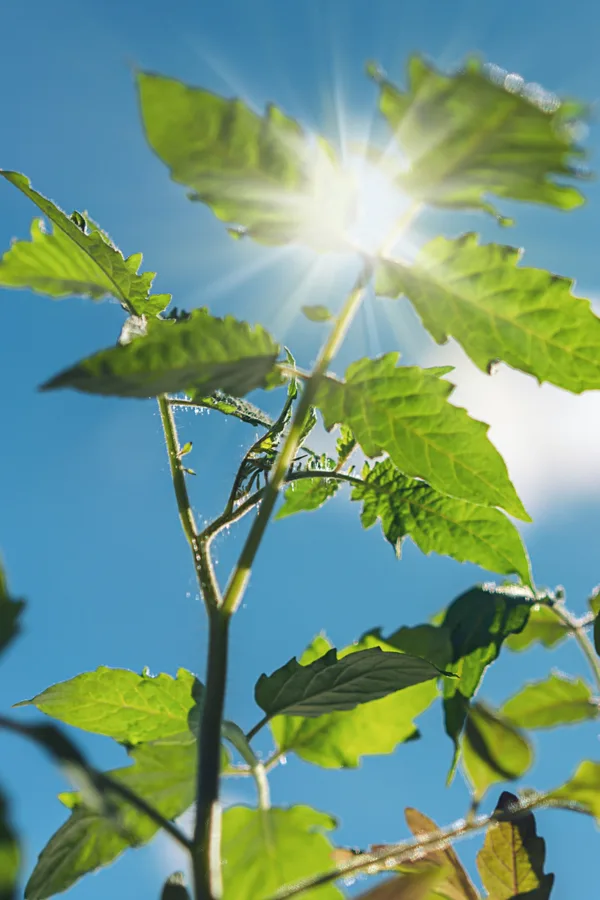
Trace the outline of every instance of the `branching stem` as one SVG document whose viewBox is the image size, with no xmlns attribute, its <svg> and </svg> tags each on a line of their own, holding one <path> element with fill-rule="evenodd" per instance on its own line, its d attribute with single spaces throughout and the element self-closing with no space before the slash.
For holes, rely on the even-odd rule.
<svg viewBox="0 0 600 900">
<path fill-rule="evenodd" d="M 586 626 L 590 624 L 588 617 L 580 619 L 570 612 L 562 602 L 556 602 L 547 606 L 554 614 L 569 630 L 573 635 L 588 663 L 592 672 L 599 694 L 600 692 L 600 660 L 590 639 L 585 630 Z"/>
</svg>

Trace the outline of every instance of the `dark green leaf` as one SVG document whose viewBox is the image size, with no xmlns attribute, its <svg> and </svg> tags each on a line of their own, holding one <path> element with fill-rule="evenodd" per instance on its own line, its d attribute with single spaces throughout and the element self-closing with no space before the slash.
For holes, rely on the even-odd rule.
<svg viewBox="0 0 600 900">
<path fill-rule="evenodd" d="M 170 170 L 172 179 L 193 189 L 192 199 L 206 203 L 218 218 L 241 227 L 232 231 L 237 235 L 247 233 L 256 240 L 269 244 L 281 244 L 302 239 L 323 249 L 338 245 L 354 212 L 354 190 L 348 179 L 340 169 L 329 146 L 321 138 L 311 144 L 298 124 L 271 104 L 261 118 L 240 100 L 224 98 L 210 92 L 150 73 L 140 73 L 138 83 L 142 118 L 149 145 Z"/>
<path fill-rule="evenodd" d="M 306 478 L 292 482 L 284 493 L 284 501 L 276 516 L 278 520 L 293 514 L 304 511 L 313 511 L 319 509 L 325 502 L 336 494 L 340 483 L 334 480 L 323 477 L 317 478 Z"/>
<path fill-rule="evenodd" d="M 549 794 L 549 799 L 568 804 L 574 804 L 595 818 L 600 826 L 600 763 L 586 760 L 580 763 L 572 778 L 563 785 Z"/>
<path fill-rule="evenodd" d="M 544 681 L 528 684 L 502 705 L 501 713 L 515 725 L 524 728 L 550 728 L 566 724 L 597 718 L 600 711 L 597 703 L 592 700 L 592 690 L 582 679 L 572 679 L 554 672 L 549 678 Z"/>
<path fill-rule="evenodd" d="M 443 620 L 443 627 L 449 631 L 453 650 L 452 664 L 447 668 L 458 675 L 458 679 L 444 679 L 444 711 L 446 732 L 455 744 L 455 754 L 449 777 L 453 774 L 458 757 L 459 737 L 464 725 L 471 699 L 476 693 L 486 668 L 497 658 L 503 643 L 509 635 L 519 633 L 526 625 L 531 607 L 531 592 L 522 588 L 508 586 L 480 585 L 461 595 L 449 606 Z"/>
<path fill-rule="evenodd" d="M 294 658 L 271 675 L 261 675 L 255 687 L 255 700 L 269 718 L 277 715 L 317 717 L 329 712 L 353 710 L 358 705 L 380 699 L 395 692 L 438 677 L 441 673 L 435 666 L 421 658 L 395 652 L 385 652 L 378 645 L 339 658 L 334 647 L 308 665 L 302 665 Z"/>
<path fill-rule="evenodd" d="M 190 896 L 185 885 L 185 879 L 182 872 L 174 872 L 165 882 L 161 895 L 161 900 L 190 900 Z"/>
<path fill-rule="evenodd" d="M 332 847 L 324 832 L 337 827 L 332 817 L 306 806 L 294 806 L 290 808 L 272 808 L 268 810 L 251 809 L 246 807 L 232 807 L 223 812 L 222 843 L 224 900 L 265 900 L 284 885 L 332 868 Z M 341 900 L 342 894 L 333 883 L 302 894 L 311 900 Z"/>
<path fill-rule="evenodd" d="M 376 360 L 364 359 L 354 363 L 347 369 L 345 383 L 327 377 L 321 385 L 316 405 L 320 407 L 328 430 L 338 423 L 350 427 L 366 455 L 374 458 L 386 451 L 399 470 L 408 476 L 421 478 L 440 492 L 486 506 L 499 506 L 523 520 L 530 521 L 509 479 L 504 461 L 487 437 L 488 426 L 469 417 L 465 410 L 454 406 L 447 401 L 454 387 L 440 377 L 450 372 L 450 368 L 397 367 L 398 353 L 390 353 Z"/>
<path fill-rule="evenodd" d="M 600 654 L 600 612 L 596 617 L 594 621 L 593 630 L 593 636 L 594 646 L 596 651 L 599 656 Z"/>
<path fill-rule="evenodd" d="M 361 756 L 366 755 L 391 753 L 401 743 L 417 736 L 414 719 L 428 708 L 440 693 L 434 679 L 389 695 L 382 699 L 363 704 L 349 711 L 341 711 L 315 717 L 306 717 L 284 715 L 275 717 L 270 724 L 279 753 L 293 752 L 306 761 L 328 768 L 353 768 L 359 765 Z M 302 666 L 308 667 L 331 650 L 331 644 L 324 636 L 317 636 L 299 660 Z M 415 635 L 414 652 L 431 651 L 434 662 L 439 666 L 448 658 L 439 641 Z M 377 647 L 390 651 L 397 648 L 373 636 L 368 635 L 339 653 L 344 658 L 351 654 Z M 398 648 L 412 647 L 411 635 L 404 634 L 398 640 Z M 407 629 L 409 633 L 418 629 Z"/>
<path fill-rule="evenodd" d="M 395 180 L 399 187 L 422 201 L 442 207 L 482 209 L 494 212 L 487 199 L 488 195 L 550 205 L 563 209 L 570 209 L 583 203 L 582 195 L 574 187 L 556 182 L 555 176 L 577 177 L 579 173 L 572 163 L 584 155 L 575 145 L 570 125 L 574 115 L 582 115 L 583 109 L 571 103 L 562 105 L 553 97 L 544 93 L 528 96 L 527 91 L 508 89 L 509 80 L 499 85 L 488 77 L 479 61 L 470 58 L 460 71 L 449 77 L 441 74 L 419 57 L 411 57 L 408 69 L 408 90 L 400 90 L 375 72 L 373 76 L 380 84 L 379 108 L 390 126 L 409 168 L 397 173 Z"/>
<path fill-rule="evenodd" d="M 535 377 L 540 383 L 546 381 L 576 393 L 600 388 L 600 320 L 592 311 L 589 301 L 572 295 L 573 281 L 538 269 L 516 267 L 522 252 L 515 248 L 495 244 L 479 245 L 477 234 L 467 234 L 458 239 L 435 238 L 421 250 L 413 267 L 386 260 L 379 265 L 376 281 L 377 293 L 395 297 L 405 294 L 412 303 L 427 329 L 438 343 L 445 343 L 450 336 L 455 339 L 480 369 L 489 372 L 492 362 L 501 361 Z"/>
<path fill-rule="evenodd" d="M 519 897 L 528 900 L 548 900 L 554 881 L 554 874 L 544 874 L 545 852 L 545 841 L 537 835 L 535 818 L 531 812 L 512 820 L 492 823 L 487 829 L 484 844 L 477 857 L 477 866 L 484 886 L 487 892 L 487 900 L 512 900 Z M 518 803 L 518 797 L 504 791 L 500 796 L 495 812 L 500 813 Z"/>
<path fill-rule="evenodd" d="M 67 724 L 131 745 L 166 738 L 185 733 L 189 726 L 191 711 L 201 699 L 202 686 L 190 672 L 180 668 L 175 679 L 165 673 L 154 677 L 127 670 L 101 667 L 94 671 L 81 674 L 70 680 L 52 686 L 33 698 L 15 705 L 33 705 L 46 714 Z"/>
<path fill-rule="evenodd" d="M 461 562 L 468 561 L 479 565 L 485 569 L 503 574 L 517 574 L 525 584 L 531 584 L 529 562 L 518 531 L 502 512 L 493 508 L 480 506 L 439 493 L 423 482 L 409 478 L 402 473 L 387 459 L 363 470 L 364 485 L 354 487 L 350 499 L 364 501 L 360 519 L 365 528 L 371 527 L 379 517 L 385 536 L 399 556 L 402 540 L 409 535 L 423 553 L 428 554 L 432 552 L 447 555 Z"/>
<path fill-rule="evenodd" d="M 531 607 L 528 620 L 523 630 L 507 638 L 506 645 L 511 651 L 518 652 L 527 649 L 538 640 L 546 648 L 553 648 L 568 636 L 570 630 L 556 615 L 549 606 L 540 604 Z"/>
<path fill-rule="evenodd" d="M 52 202 L 34 190 L 26 177 L 19 173 L 0 170 L 1 175 L 25 194 L 55 226 L 53 233 L 45 233 L 41 219 L 34 219 L 32 227 L 32 243 L 21 241 L 14 244 L 0 262 L 0 286 L 25 288 L 54 297 L 74 295 L 85 296 L 97 300 L 109 295 L 115 296 L 130 313 L 137 315 L 156 315 L 170 303 L 170 294 L 148 296 L 156 273 L 137 274 L 143 254 L 135 254 L 126 259 L 106 235 L 88 218 L 78 214 L 76 219 L 69 217 Z"/>
<path fill-rule="evenodd" d="M 448 629 L 427 624 L 423 624 L 411 627 L 403 626 L 384 639 L 385 643 L 405 653 L 409 653 L 428 660 L 441 670 L 446 670 L 452 662 L 453 656 L 453 650 Z"/>
<path fill-rule="evenodd" d="M 301 309 L 306 318 L 314 322 L 329 322 L 333 317 L 329 310 L 324 305 L 314 305 L 312 306 L 302 306 Z"/>
<path fill-rule="evenodd" d="M 21 861 L 21 856 L 18 841 L 8 815 L 7 803 L 5 797 L 0 792 L 0 900 L 17 900 L 17 885 Z"/>
<path fill-rule="evenodd" d="M 66 890 L 84 875 L 112 862 L 127 848 L 147 843 L 159 828 L 153 821 L 122 801 L 118 801 L 120 825 L 113 820 L 102 816 L 83 804 L 79 795 L 70 793 L 61 795 L 60 799 L 72 811 L 69 819 L 54 835 L 41 853 L 25 892 L 26 900 L 41 900 Z M 173 742 L 157 742 L 140 745 L 132 751 L 133 765 L 109 772 L 113 779 L 124 784 L 155 807 L 166 818 L 173 819 L 182 814 L 193 803 L 195 790 L 196 744 L 191 736 L 187 741 Z"/>
<path fill-rule="evenodd" d="M 479 895 L 451 845 L 447 845 L 445 848 L 427 853 L 423 859 L 434 861 L 441 867 L 445 865 L 446 869 L 442 883 L 438 885 L 435 897 L 439 895 L 449 900 L 480 900 Z M 417 837 L 438 832 L 439 828 L 435 822 L 414 808 L 407 808 L 404 813 L 408 826 L 413 834 Z"/>
<path fill-rule="evenodd" d="M 490 786 L 498 782 L 515 780 L 521 777 L 530 767 L 533 761 L 533 750 L 527 738 L 511 722 L 481 703 L 474 703 L 469 709 L 462 741 L 462 761 L 465 772 L 472 785 L 475 799 L 480 799 Z"/>
<path fill-rule="evenodd" d="M 12 598 L 9 593 L 5 573 L 2 565 L 0 562 L 0 654 L 20 632 L 20 618 L 24 608 L 24 601 Z"/>
<path fill-rule="evenodd" d="M 261 325 L 254 328 L 229 316 L 223 319 L 213 317 L 204 309 L 197 309 L 185 321 L 150 319 L 147 335 L 137 338 L 130 343 L 101 351 L 59 374 L 42 386 L 43 390 L 69 387 L 89 393 L 130 397 L 147 397 L 193 389 L 209 394 L 218 389 L 241 396 L 259 387 L 274 386 L 282 381 L 273 368 L 280 348 Z"/>
</svg>

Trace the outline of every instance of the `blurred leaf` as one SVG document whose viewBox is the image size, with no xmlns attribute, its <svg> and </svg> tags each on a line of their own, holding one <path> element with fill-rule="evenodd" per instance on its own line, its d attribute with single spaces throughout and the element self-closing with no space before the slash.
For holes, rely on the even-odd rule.
<svg viewBox="0 0 600 900">
<path fill-rule="evenodd" d="M 586 760 L 581 762 L 570 780 L 547 795 L 548 799 L 570 804 L 574 804 L 595 818 L 598 825 L 600 825 L 600 763 Z"/>
<path fill-rule="evenodd" d="M 356 900 L 435 900 L 441 896 L 435 890 L 445 878 L 445 868 L 425 863 L 420 866 L 420 870 L 396 876 L 378 885 L 374 888 L 357 896 Z"/>
<path fill-rule="evenodd" d="M 4 569 L 0 561 L 0 654 L 5 649 L 19 633 L 21 629 L 20 622 L 21 615 L 25 606 L 24 601 L 12 598 L 9 593 Z"/>
<path fill-rule="evenodd" d="M 314 322 L 322 322 L 320 323 L 331 321 L 333 317 L 329 310 L 324 305 L 313 305 L 311 306 L 302 306 L 301 309 L 306 318 Z"/>
<path fill-rule="evenodd" d="M 317 478 L 305 478 L 292 481 L 284 492 L 284 501 L 275 518 L 280 519 L 299 512 L 317 510 L 329 499 L 335 495 L 340 485 L 338 481 L 321 476 Z"/>
<path fill-rule="evenodd" d="M 6 798 L 0 792 L 0 900 L 17 900 L 17 888 L 19 872 L 21 864 L 21 855 L 17 838 L 9 818 Z"/>
<path fill-rule="evenodd" d="M 435 896 L 442 896 L 448 900 L 480 900 L 479 895 L 451 845 L 447 844 L 445 848 L 425 853 L 424 860 L 434 862 L 441 868 L 445 868 L 444 876 L 436 891 Z M 407 824 L 413 834 L 418 837 L 440 831 L 435 822 L 414 808 L 406 808 L 405 813 Z M 415 864 L 420 862 L 416 859 Z"/>
<path fill-rule="evenodd" d="M 42 900 L 66 890 L 86 874 L 112 862 L 127 848 L 147 843 L 159 828 L 153 821 L 122 801 L 117 801 L 120 818 L 120 825 L 85 806 L 78 794 L 68 793 L 60 796 L 61 801 L 72 811 L 69 819 L 53 836 L 40 855 L 25 891 L 26 900 Z M 195 793 L 196 745 L 191 735 L 186 742 L 157 742 L 140 745 L 131 752 L 135 764 L 108 773 L 113 779 L 124 784 L 157 809 L 165 818 L 174 819 L 192 805 Z"/>
<path fill-rule="evenodd" d="M 397 745 L 418 735 L 413 720 L 428 708 L 439 694 L 436 680 L 430 680 L 391 694 L 381 699 L 362 704 L 349 711 L 339 711 L 316 717 L 278 716 L 271 720 L 270 726 L 279 753 L 293 752 L 306 761 L 327 768 L 353 768 L 359 765 L 360 756 L 391 753 Z M 317 636 L 299 660 L 302 666 L 308 666 L 331 650 L 331 644 L 324 636 Z M 362 650 L 379 647 L 389 652 L 396 648 L 382 640 L 369 635 L 339 652 L 342 658 Z M 414 653 L 430 650 L 435 664 L 440 666 L 446 657 L 440 643 L 434 639 L 428 641 L 420 634 L 414 643 Z M 410 634 L 404 633 L 398 640 L 399 646 L 412 646 Z M 419 629 L 405 629 L 411 633 Z"/>
<path fill-rule="evenodd" d="M 481 370 L 489 372 L 491 364 L 501 361 L 516 369 L 575 393 L 600 388 L 600 319 L 592 312 L 590 301 L 572 295 L 573 281 L 539 269 L 517 267 L 522 251 L 512 247 L 493 244 L 479 245 L 477 234 L 467 234 L 457 239 L 436 238 L 423 247 L 412 267 L 386 260 L 380 264 L 376 281 L 376 293 L 394 297 L 405 295 L 410 300 L 432 337 L 441 345 L 453 337 Z"/>
<path fill-rule="evenodd" d="M 87 393 L 142 398 L 193 389 L 209 394 L 218 389 L 242 396 L 258 387 L 275 386 L 282 381 L 274 369 L 280 348 L 262 326 L 252 327 L 229 316 L 223 319 L 212 317 L 206 309 L 195 309 L 185 321 L 150 319 L 147 334 L 127 344 L 100 351 L 54 377 L 42 386 L 42 390 L 70 387 Z"/>
<path fill-rule="evenodd" d="M 190 900 L 190 895 L 185 885 L 185 879 L 182 872 L 174 872 L 165 882 L 161 895 L 161 900 Z"/>
<path fill-rule="evenodd" d="M 379 645 L 339 657 L 334 647 L 307 665 L 302 665 L 295 658 L 269 676 L 262 674 L 255 687 L 255 700 L 269 718 L 276 715 L 318 717 L 330 712 L 351 710 L 361 704 L 381 699 L 392 693 L 438 677 L 441 672 L 426 660 L 411 655 L 384 651 Z"/>
<path fill-rule="evenodd" d="M 598 614 L 594 620 L 593 629 L 593 640 L 595 649 L 597 654 L 600 655 L 600 614 Z"/>
<path fill-rule="evenodd" d="M 89 219 L 79 214 L 69 217 L 51 201 L 32 189 L 29 179 L 19 173 L 0 170 L 0 175 L 24 193 L 55 226 L 53 233 L 46 233 L 40 218 L 32 221 L 32 242 L 17 241 L 0 261 L 0 286 L 25 288 L 57 298 L 72 295 L 90 297 L 96 301 L 111 294 L 133 315 L 155 315 L 165 309 L 171 298 L 167 294 L 148 296 L 156 273 L 137 274 L 143 254 L 135 254 L 126 259 L 106 235 Z"/>
<path fill-rule="evenodd" d="M 337 464 L 338 468 L 340 468 L 354 450 L 357 444 L 356 440 L 350 428 L 342 424 L 339 426 L 339 436 L 336 441 L 336 450 L 338 459 Z"/>
<path fill-rule="evenodd" d="M 572 119 L 584 115 L 584 107 L 570 103 L 560 104 L 556 98 L 539 89 L 516 88 L 518 76 L 507 76 L 503 84 L 494 83 L 477 59 L 469 58 L 464 67 L 451 76 L 442 75 L 418 56 L 413 56 L 408 63 L 408 89 L 400 90 L 375 71 L 371 74 L 380 85 L 379 108 L 390 126 L 409 168 L 396 174 L 395 181 L 400 188 L 423 202 L 444 207 L 495 211 L 487 200 L 488 195 L 550 205 L 562 209 L 570 209 L 583 203 L 582 195 L 574 187 L 556 182 L 555 176 L 577 177 L 579 173 L 573 162 L 585 155 L 575 144 L 571 127 Z"/>
<path fill-rule="evenodd" d="M 417 367 L 397 367 L 398 353 L 390 353 L 376 360 L 362 359 L 348 367 L 344 384 L 329 376 L 321 383 L 316 404 L 321 409 L 327 430 L 339 423 L 350 427 L 366 456 L 375 457 L 386 451 L 400 471 L 409 476 L 421 478 L 440 492 L 486 506 L 500 506 L 510 513 L 525 520 L 529 519 L 509 479 L 504 461 L 487 437 L 488 426 L 469 417 L 465 410 L 454 406 L 447 401 L 454 387 L 440 377 L 451 371 L 448 367 L 425 369 Z"/>
<path fill-rule="evenodd" d="M 462 740 L 462 757 L 464 770 L 472 785 L 475 799 L 480 799 L 490 786 L 498 782 L 515 780 L 521 777 L 530 767 L 533 761 L 533 750 L 525 735 L 515 728 L 511 722 L 481 703 L 475 703 L 470 707 Z"/>
<path fill-rule="evenodd" d="M 445 729 L 455 746 L 455 752 L 449 775 L 449 781 L 455 770 L 459 752 L 459 738 L 465 723 L 470 701 L 477 691 L 486 668 L 498 657 L 503 643 L 509 635 L 520 632 L 526 625 L 531 607 L 531 592 L 525 588 L 484 584 L 467 591 L 454 600 L 447 609 L 442 622 L 444 628 L 449 632 L 452 645 L 452 663 L 447 668 L 458 675 L 458 679 L 445 679 L 443 684 Z"/>
<path fill-rule="evenodd" d="M 515 725 L 524 728 L 550 728 L 566 724 L 597 718 L 600 711 L 597 703 L 592 700 L 592 690 L 582 679 L 573 679 L 554 672 L 549 678 L 543 681 L 528 684 L 502 705 L 501 713 Z"/>
<path fill-rule="evenodd" d="M 117 741 L 131 745 L 170 737 L 184 733 L 188 730 L 191 711 L 201 699 L 203 687 L 193 674 L 183 669 L 178 670 L 176 680 L 166 673 L 153 677 L 123 669 L 101 667 L 93 672 L 83 673 L 68 681 L 56 684 L 29 700 L 16 704 L 16 706 L 34 705 L 41 711 L 67 724 L 93 733 L 105 735 Z"/>
<path fill-rule="evenodd" d="M 545 648 L 553 648 L 568 636 L 569 628 L 559 619 L 548 605 L 536 604 L 531 607 L 527 623 L 521 632 L 509 636 L 506 641 L 507 648 L 515 652 L 519 652 L 528 648 L 538 640 Z"/>
<path fill-rule="evenodd" d="M 229 807 L 223 814 L 222 831 L 222 850 L 224 891 L 223 900 L 264 900 L 284 885 L 330 869 L 332 847 L 324 832 L 337 827 L 334 818 L 305 806 L 294 806 L 290 808 L 253 809 L 241 807 Z M 341 900 L 342 894 L 335 885 L 330 884 L 305 893 L 303 897 L 321 900 Z"/>
<path fill-rule="evenodd" d="M 219 219 L 240 227 L 231 230 L 236 237 L 246 234 L 265 244 L 282 244 L 301 239 L 323 250 L 338 245 L 354 213 L 354 189 L 348 178 L 340 168 L 329 145 L 321 137 L 311 143 L 297 122 L 286 116 L 275 106 L 269 104 L 262 118 L 239 99 L 229 99 L 152 73 L 139 73 L 138 84 L 142 118 L 149 145 L 170 170 L 173 180 L 192 189 L 191 198 L 207 204 Z"/>
<path fill-rule="evenodd" d="M 527 813 L 512 821 L 493 822 L 487 829 L 484 844 L 477 856 L 477 866 L 484 886 L 487 892 L 487 900 L 511 900 L 516 897 L 531 900 L 548 900 L 554 881 L 554 874 L 544 874 L 545 852 L 545 841 L 537 835 L 535 819 L 533 813 Z M 510 793 L 502 792 L 495 811 L 500 812 L 518 802 L 518 798 Z"/>
<path fill-rule="evenodd" d="M 203 396 L 200 391 L 190 391 L 190 399 L 199 407 L 217 411 L 225 415 L 230 415 L 252 425 L 270 428 L 273 424 L 273 420 L 259 408 L 245 400 L 225 394 L 221 391 L 217 391 L 210 396 Z"/>
<path fill-rule="evenodd" d="M 353 488 L 351 499 L 364 501 L 360 519 L 365 528 L 371 527 L 379 517 L 385 537 L 399 556 L 403 539 L 408 535 L 425 555 L 434 552 L 449 556 L 461 562 L 470 561 L 485 569 L 503 574 L 516 574 L 527 584 L 531 583 L 529 562 L 518 531 L 502 512 L 492 508 L 477 505 L 439 493 L 424 482 L 409 478 L 401 473 L 388 458 L 370 468 L 366 465 L 362 475 L 365 484 Z"/>
</svg>

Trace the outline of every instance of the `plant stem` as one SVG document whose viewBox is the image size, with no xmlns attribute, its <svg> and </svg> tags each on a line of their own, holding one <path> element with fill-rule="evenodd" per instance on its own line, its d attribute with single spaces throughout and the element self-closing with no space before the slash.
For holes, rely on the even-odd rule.
<svg viewBox="0 0 600 900">
<path fill-rule="evenodd" d="M 583 619 L 579 619 L 574 615 L 560 602 L 555 602 L 547 606 L 563 624 L 570 630 L 587 660 L 592 671 L 598 691 L 600 692 L 600 659 L 597 654 L 594 647 L 585 630 L 585 626 L 588 624 L 587 617 Z"/>
<path fill-rule="evenodd" d="M 223 735 L 238 751 L 244 760 L 248 763 L 251 773 L 255 780 L 258 794 L 258 798 L 259 808 L 263 810 L 270 810 L 270 793 L 266 771 L 266 767 L 258 758 L 250 746 L 246 736 L 240 728 L 234 722 L 224 722 L 222 728 Z"/>
</svg>

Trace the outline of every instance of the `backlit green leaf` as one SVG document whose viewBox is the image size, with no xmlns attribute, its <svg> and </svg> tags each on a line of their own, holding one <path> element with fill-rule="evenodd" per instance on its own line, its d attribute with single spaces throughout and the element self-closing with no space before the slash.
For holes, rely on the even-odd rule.
<svg viewBox="0 0 600 900">
<path fill-rule="evenodd" d="M 329 499 L 335 495 L 340 485 L 340 482 L 325 477 L 305 478 L 293 481 L 284 492 L 284 501 L 276 516 L 277 520 L 299 512 L 317 510 Z"/>
<path fill-rule="evenodd" d="M 421 250 L 413 267 L 386 260 L 380 264 L 376 281 L 376 292 L 392 297 L 407 296 L 430 333 L 439 344 L 453 337 L 481 370 L 488 371 L 494 361 L 502 361 L 515 368 L 534 376 L 540 383 L 546 381 L 576 393 L 600 388 L 600 320 L 592 311 L 589 301 L 571 294 L 572 281 L 538 269 L 517 267 L 522 252 L 515 248 L 495 244 L 479 245 L 477 234 L 467 234 L 453 241 L 438 236 Z"/>
<path fill-rule="evenodd" d="M 580 763 L 573 776 L 566 783 L 549 794 L 549 799 L 570 804 L 574 804 L 595 818 L 600 826 L 600 763 L 586 760 Z"/>
<path fill-rule="evenodd" d="M 18 841 L 8 815 L 7 803 L 5 797 L 0 792 L 0 900 L 17 900 L 17 884 L 21 859 Z"/>
<path fill-rule="evenodd" d="M 339 436 L 336 441 L 337 464 L 340 469 L 341 467 L 355 449 L 357 442 L 350 428 L 342 424 L 339 428 Z"/>
<path fill-rule="evenodd" d="M 438 677 L 441 672 L 426 660 L 411 655 L 385 651 L 378 645 L 339 657 L 333 647 L 321 657 L 304 666 L 294 658 L 271 675 L 261 675 L 255 687 L 255 700 L 269 717 L 280 715 L 318 717 L 330 712 L 351 710 L 361 704 L 381 699 L 392 693 Z"/>
<path fill-rule="evenodd" d="M 19 633 L 21 628 L 20 624 L 20 620 L 24 607 L 24 601 L 12 598 L 9 593 L 4 569 L 0 561 L 0 654 Z"/>
<path fill-rule="evenodd" d="M 348 178 L 340 169 L 329 146 L 321 139 L 311 143 L 297 122 L 283 114 L 277 107 L 269 105 L 261 118 L 240 99 L 229 99 L 152 73 L 140 73 L 138 79 L 141 112 L 147 139 L 153 150 L 170 170 L 173 180 L 192 189 L 191 198 L 206 203 L 219 219 L 242 228 L 233 230 L 234 235 L 246 233 L 262 243 L 280 244 L 301 239 L 324 249 L 337 244 L 354 212 L 354 191 Z"/>
<path fill-rule="evenodd" d="M 190 391 L 190 398 L 194 404 L 201 408 L 206 408 L 210 410 L 215 410 L 225 415 L 230 415 L 252 425 L 269 428 L 273 425 L 273 420 L 259 408 L 245 400 L 225 394 L 218 390 L 212 396 L 203 396 L 200 391 Z"/>
<path fill-rule="evenodd" d="M 386 451 L 399 470 L 408 476 L 421 478 L 440 492 L 486 506 L 500 506 L 510 513 L 525 520 L 529 519 L 509 479 L 504 461 L 487 436 L 488 426 L 469 417 L 465 410 L 454 406 L 447 401 L 454 387 L 440 377 L 450 372 L 450 368 L 397 367 L 398 353 L 390 353 L 376 360 L 364 359 L 353 363 L 348 369 L 344 383 L 330 377 L 322 382 L 317 398 L 327 429 L 341 423 L 350 427 L 366 455 L 374 458 Z"/>
<path fill-rule="evenodd" d="M 439 694 L 436 680 L 430 680 L 387 696 L 382 699 L 363 704 L 349 711 L 334 712 L 316 717 L 275 716 L 270 725 L 279 753 L 293 752 L 306 761 L 328 768 L 352 768 L 358 766 L 362 756 L 366 755 L 391 753 L 401 743 L 417 735 L 414 719 L 428 708 Z M 412 647 L 421 654 L 426 650 L 431 652 L 431 658 L 440 668 L 447 658 L 440 642 L 421 635 L 419 641 L 411 641 L 411 633 L 416 629 L 407 629 L 401 636 L 398 631 L 389 641 L 398 637 L 398 648 Z M 302 665 L 308 666 L 331 650 L 331 644 L 324 636 L 317 636 L 299 660 Z M 363 650 L 378 647 L 390 651 L 395 649 L 392 644 L 369 635 L 340 652 L 341 657 Z"/>
<path fill-rule="evenodd" d="M 311 306 L 302 306 L 302 311 L 306 318 L 314 322 L 329 322 L 333 317 L 329 310 L 324 305 L 313 305 Z"/>
<path fill-rule="evenodd" d="M 531 812 L 510 821 L 493 822 L 487 829 L 484 844 L 477 856 L 477 865 L 487 896 L 487 900 L 512 900 L 516 897 L 531 900 L 548 900 L 554 881 L 554 875 L 544 873 L 545 853 L 545 841 L 537 835 L 535 818 Z M 502 792 L 495 811 L 502 812 L 518 803 L 518 798 L 509 792 Z"/>
<path fill-rule="evenodd" d="M 512 634 L 507 638 L 506 645 L 511 651 L 518 652 L 527 649 L 533 644 L 539 641 L 544 648 L 553 648 L 568 636 L 570 629 L 552 611 L 547 605 L 539 604 L 531 607 L 527 623 L 520 633 Z"/>
<path fill-rule="evenodd" d="M 527 738 L 511 722 L 481 703 L 475 703 L 470 707 L 461 744 L 463 769 L 472 786 L 475 799 L 480 799 L 491 785 L 499 782 L 517 780 L 529 769 L 533 761 L 533 750 Z"/>
<path fill-rule="evenodd" d="M 32 242 L 17 241 L 5 255 L 0 263 L 0 286 L 25 288 L 57 298 L 75 295 L 89 297 L 95 301 L 112 294 L 129 312 L 135 315 L 155 315 L 165 309 L 171 298 L 168 294 L 148 296 L 156 273 L 137 274 L 143 254 L 135 254 L 126 259 L 103 231 L 88 218 L 78 214 L 69 217 L 50 200 L 33 190 L 28 179 L 20 173 L 0 170 L 1 175 L 25 194 L 54 225 L 54 231 L 47 234 L 40 219 L 32 221 Z"/>
<path fill-rule="evenodd" d="M 550 728 L 566 724 L 597 718 L 600 711 L 598 705 L 592 699 L 592 690 L 582 679 L 573 679 L 554 672 L 549 678 L 543 681 L 528 684 L 502 705 L 501 713 L 517 726 L 525 728 Z"/>
<path fill-rule="evenodd" d="M 229 316 L 223 319 L 213 317 L 204 309 L 196 309 L 185 321 L 150 319 L 147 334 L 127 344 L 100 351 L 59 374 L 42 386 L 43 390 L 71 387 L 88 393 L 141 398 L 195 389 L 206 395 L 218 390 L 241 396 L 259 387 L 272 386 L 282 382 L 273 369 L 280 348 L 262 326 L 252 327 Z"/>
<path fill-rule="evenodd" d="M 387 459 L 363 470 L 364 484 L 353 487 L 351 499 L 364 501 L 360 519 L 365 528 L 371 527 L 379 517 L 385 536 L 399 556 L 402 540 L 409 535 L 421 551 L 427 554 L 434 552 L 449 556 L 461 562 L 468 561 L 479 565 L 484 569 L 504 574 L 517 574 L 526 585 L 531 583 L 529 562 L 518 531 L 502 512 L 493 508 L 480 506 L 439 493 L 426 484 L 404 475 Z"/>
<path fill-rule="evenodd" d="M 265 900 L 283 886 L 332 868 L 332 846 L 324 833 L 336 827 L 336 822 L 332 817 L 306 806 L 294 806 L 290 808 L 252 809 L 240 806 L 227 809 L 223 814 L 222 829 L 222 844 L 224 900 Z M 302 894 L 311 900 L 341 900 L 342 894 L 334 884 L 329 884 Z"/>
<path fill-rule="evenodd" d="M 94 671 L 81 674 L 70 680 L 52 686 L 30 700 L 21 702 L 16 706 L 33 705 L 46 714 L 65 723 L 87 731 L 108 736 L 121 743 L 136 744 L 165 738 L 185 733 L 189 726 L 191 711 L 201 699 L 202 685 L 190 672 L 180 668 L 175 679 L 165 673 L 153 677 L 128 670 L 101 667 Z"/>
<path fill-rule="evenodd" d="M 61 794 L 60 800 L 72 811 L 69 819 L 53 836 L 42 852 L 26 888 L 25 897 L 29 900 L 41 900 L 66 890 L 84 875 L 112 862 L 127 848 L 147 843 L 156 833 L 158 826 L 151 820 L 124 802 L 117 801 L 120 817 L 121 828 L 113 821 L 84 806 L 78 794 Z M 168 741 L 144 744 L 132 750 L 134 765 L 111 771 L 110 775 L 134 791 L 169 819 L 179 816 L 193 803 L 195 791 L 196 745 L 191 736 L 187 741 L 173 742 Z"/>
<path fill-rule="evenodd" d="M 407 165 L 396 173 L 396 184 L 419 200 L 442 207 L 483 209 L 494 212 L 487 199 L 488 195 L 546 204 L 563 209 L 570 209 L 583 203 L 582 195 L 573 186 L 557 183 L 556 176 L 578 177 L 573 163 L 585 154 L 575 145 L 571 125 L 573 117 L 582 115 L 583 108 L 572 103 L 560 104 L 555 97 L 538 88 L 534 92 L 517 76 L 509 75 L 499 84 L 490 78 L 478 60 L 470 58 L 463 68 L 451 76 L 442 75 L 416 55 L 410 59 L 408 67 L 408 88 L 402 91 L 373 70 L 372 75 L 380 85 L 379 108 L 391 127 Z"/>
</svg>

